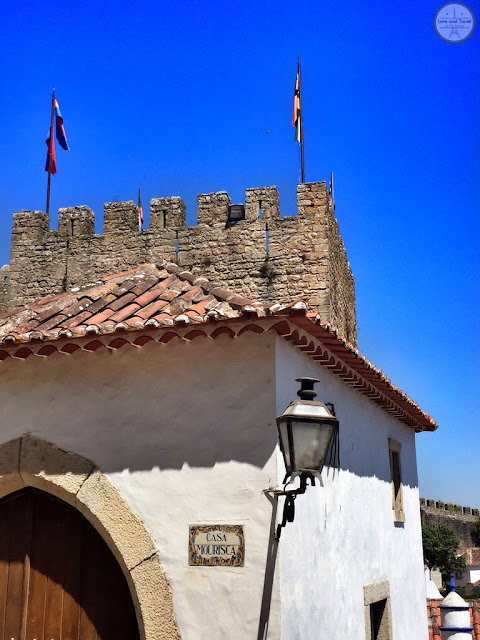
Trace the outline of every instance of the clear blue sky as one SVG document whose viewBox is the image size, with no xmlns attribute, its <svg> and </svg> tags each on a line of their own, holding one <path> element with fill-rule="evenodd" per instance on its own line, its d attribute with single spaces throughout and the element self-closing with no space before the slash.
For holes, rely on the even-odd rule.
<svg viewBox="0 0 480 640">
<path fill-rule="evenodd" d="M 135 199 L 140 185 L 145 209 L 151 196 L 180 195 L 186 200 L 189 224 L 195 223 L 196 193 L 227 189 L 235 202 L 242 202 L 244 187 L 277 184 L 283 215 L 295 213 L 295 192 L 299 174 L 299 156 L 291 125 L 292 95 L 298 54 L 302 62 L 306 181 L 327 180 L 331 169 L 335 172 L 337 215 L 356 280 L 359 348 L 440 423 L 437 433 L 417 436 L 421 495 L 480 508 L 479 347 L 479 261 L 480 25 L 472 38 L 462 44 L 447 44 L 436 37 L 431 22 L 440 1 L 367 2 L 151 2 L 24 2 L 13 3 L 3 3 L 0 36 L 3 99 L 0 104 L 2 135 L 0 206 L 0 264 L 8 262 L 12 212 L 21 209 L 44 209 L 47 176 L 44 169 L 52 87 L 56 88 L 71 152 L 57 148 L 58 173 L 53 178 L 51 227 L 56 226 L 56 208 L 87 203 L 96 213 L 100 233 L 104 201 Z M 480 3 L 471 3 L 480 22 Z"/>
</svg>

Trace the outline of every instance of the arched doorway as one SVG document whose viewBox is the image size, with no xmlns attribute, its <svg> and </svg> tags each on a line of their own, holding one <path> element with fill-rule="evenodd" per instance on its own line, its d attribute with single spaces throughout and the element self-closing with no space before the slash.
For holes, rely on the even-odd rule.
<svg viewBox="0 0 480 640">
<path fill-rule="evenodd" d="M 76 509 L 49 494 L 29 487 L 9 495 L 0 500 L 0 640 L 139 640 L 139 633 L 134 608 L 126 580 L 113 554 L 96 530 Z"/>
</svg>

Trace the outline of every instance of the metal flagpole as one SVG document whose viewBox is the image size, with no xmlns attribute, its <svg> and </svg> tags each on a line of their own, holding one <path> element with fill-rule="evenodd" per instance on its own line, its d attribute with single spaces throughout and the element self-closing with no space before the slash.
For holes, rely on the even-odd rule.
<svg viewBox="0 0 480 640">
<path fill-rule="evenodd" d="M 303 126 L 303 116 L 302 97 L 301 82 L 300 61 L 300 57 L 298 57 L 298 64 L 299 86 L 299 93 L 300 115 L 300 142 L 301 164 L 301 182 L 303 183 L 305 182 L 304 159 L 304 149 Z"/>
<path fill-rule="evenodd" d="M 48 164 L 48 176 L 47 191 L 46 210 L 46 214 L 49 215 L 50 201 L 51 177 L 52 154 L 51 150 L 54 144 L 53 134 L 54 124 L 54 109 L 55 93 L 53 88 L 52 96 L 51 113 L 51 119 L 50 132 L 48 154 L 49 161 Z"/>
</svg>

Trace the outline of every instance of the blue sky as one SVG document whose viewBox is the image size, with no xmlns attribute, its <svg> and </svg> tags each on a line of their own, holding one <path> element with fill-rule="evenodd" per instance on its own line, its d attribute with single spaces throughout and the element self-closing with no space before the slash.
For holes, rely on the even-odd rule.
<svg viewBox="0 0 480 640">
<path fill-rule="evenodd" d="M 52 87 L 56 89 L 71 151 L 56 150 L 58 172 L 52 179 L 51 226 L 55 228 L 57 207 L 84 204 L 95 210 L 100 233 L 104 201 L 134 199 L 141 186 L 144 209 L 152 196 L 179 195 L 186 200 L 188 224 L 195 224 L 196 193 L 227 189 L 234 201 L 242 202 L 245 187 L 276 184 L 283 215 L 295 214 L 295 193 L 300 171 L 298 150 L 291 125 L 292 94 L 298 54 L 302 63 L 306 180 L 328 180 L 330 170 L 335 171 L 336 212 L 355 277 L 360 350 L 440 423 L 437 433 L 418 435 L 417 446 L 421 495 L 480 508 L 479 315 L 479 259 L 480 27 L 464 44 L 448 44 L 437 38 L 431 25 L 438 1 L 369 2 L 186 2 L 63 2 L 20 2 L 3 5 L 0 29 L 3 98 L 0 113 L 3 120 L 0 199 L 0 264 L 8 263 L 12 212 L 21 209 L 44 209 L 47 177 L 44 169 Z M 480 2 L 470 3 L 480 21 Z"/>
</svg>

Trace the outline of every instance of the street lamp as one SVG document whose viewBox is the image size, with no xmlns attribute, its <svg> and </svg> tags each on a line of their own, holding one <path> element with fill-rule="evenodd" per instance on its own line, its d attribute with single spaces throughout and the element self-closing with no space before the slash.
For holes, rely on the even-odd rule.
<svg viewBox="0 0 480 640">
<path fill-rule="evenodd" d="M 285 461 L 286 473 L 285 479 L 300 476 L 300 488 L 287 491 L 276 492 L 277 495 L 286 495 L 282 525 L 277 526 L 277 539 L 280 538 L 281 528 L 294 519 L 294 501 L 297 495 L 306 491 L 308 478 L 313 486 L 316 477 L 320 477 L 328 451 L 332 449 L 335 457 L 338 453 L 338 421 L 335 416 L 333 406 L 314 400 L 316 396 L 314 384 L 320 381 L 314 378 L 302 377 L 295 380 L 301 383 L 301 388 L 297 393 L 299 399 L 293 401 L 277 419 L 277 425 L 281 450 Z"/>
</svg>

